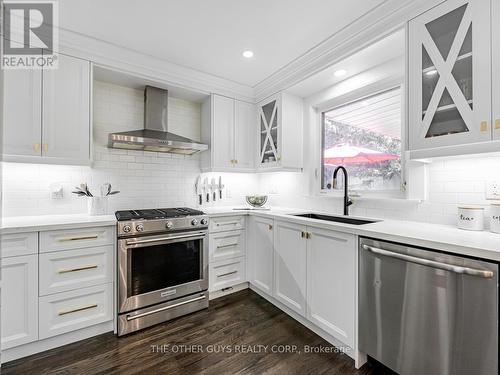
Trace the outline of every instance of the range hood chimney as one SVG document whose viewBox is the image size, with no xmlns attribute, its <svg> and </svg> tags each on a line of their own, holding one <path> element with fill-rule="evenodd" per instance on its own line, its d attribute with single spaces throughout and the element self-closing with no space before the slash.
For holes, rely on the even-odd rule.
<svg viewBox="0 0 500 375">
<path fill-rule="evenodd" d="M 168 91 L 150 86 L 146 86 L 144 94 L 144 128 L 139 130 L 114 133 L 108 134 L 108 147 L 113 148 L 160 152 L 190 155 L 207 150 L 208 146 L 184 137 L 168 132 Z"/>
</svg>

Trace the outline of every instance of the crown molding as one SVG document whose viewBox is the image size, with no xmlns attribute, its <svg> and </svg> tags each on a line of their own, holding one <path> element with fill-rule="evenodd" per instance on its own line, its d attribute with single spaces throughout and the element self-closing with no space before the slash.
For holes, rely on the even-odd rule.
<svg viewBox="0 0 500 375">
<path fill-rule="evenodd" d="M 341 30 L 276 72 L 254 87 L 256 103 L 276 93 L 287 89 L 307 78 L 323 70 L 395 31 L 403 27 L 406 22 L 441 2 L 445 0 L 386 0 L 385 2 L 359 18 Z"/>
<path fill-rule="evenodd" d="M 59 51 L 71 55 L 92 61 L 93 64 L 109 69 L 165 84 L 201 93 L 215 93 L 254 103 L 254 88 L 233 81 L 183 66 L 175 64 L 159 58 L 93 38 L 64 29 L 59 29 Z"/>
</svg>

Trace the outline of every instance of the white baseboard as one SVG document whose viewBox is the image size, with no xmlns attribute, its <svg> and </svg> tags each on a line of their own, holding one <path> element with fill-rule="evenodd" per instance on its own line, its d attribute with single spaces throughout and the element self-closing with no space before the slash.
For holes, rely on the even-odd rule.
<svg viewBox="0 0 500 375">
<path fill-rule="evenodd" d="M 5 363 L 34 354 L 65 345 L 108 332 L 113 332 L 114 328 L 114 324 L 113 321 L 109 321 L 86 328 L 38 341 L 5 350 L 1 352 L 1 362 Z"/>
</svg>

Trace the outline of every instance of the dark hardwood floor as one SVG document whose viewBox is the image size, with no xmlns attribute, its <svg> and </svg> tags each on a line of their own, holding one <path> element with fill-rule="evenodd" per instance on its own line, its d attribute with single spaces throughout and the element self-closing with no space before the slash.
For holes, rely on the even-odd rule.
<svg viewBox="0 0 500 375">
<path fill-rule="evenodd" d="M 1 369 L 2 375 L 25 374 L 278 374 L 361 374 L 366 375 L 378 372 L 366 364 L 359 372 L 354 367 L 354 361 L 343 353 L 305 353 L 307 347 L 333 349 L 331 345 L 250 290 L 246 290 L 211 301 L 209 309 L 199 312 L 120 338 L 111 333 L 102 335 L 5 364 Z M 284 353 L 273 352 L 280 348 Z"/>
</svg>

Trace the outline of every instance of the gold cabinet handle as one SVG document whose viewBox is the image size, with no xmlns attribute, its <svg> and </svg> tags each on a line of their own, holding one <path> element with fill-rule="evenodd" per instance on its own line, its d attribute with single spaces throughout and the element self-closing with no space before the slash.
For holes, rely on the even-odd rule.
<svg viewBox="0 0 500 375">
<path fill-rule="evenodd" d="M 43 144 L 43 149 L 44 151 L 48 151 L 49 145 L 46 143 Z"/>
<path fill-rule="evenodd" d="M 239 271 L 232 271 L 230 272 L 229 272 L 217 275 L 217 277 L 221 277 L 228 276 L 234 274 L 235 274 Z"/>
<path fill-rule="evenodd" d="M 489 129 L 488 122 L 486 121 L 482 121 L 480 124 L 480 131 L 483 132 L 487 132 Z"/>
<path fill-rule="evenodd" d="M 500 119 L 496 119 L 495 122 L 495 129 L 498 130 L 500 129 Z"/>
<path fill-rule="evenodd" d="M 73 313 L 90 309 L 98 307 L 98 305 L 96 304 L 92 304 L 90 305 L 81 307 L 70 310 L 62 310 L 58 312 L 58 315 L 61 316 Z"/>
<path fill-rule="evenodd" d="M 33 146 L 34 150 L 36 151 L 40 151 L 41 145 L 40 143 L 35 143 Z"/>
<path fill-rule="evenodd" d="M 302 231 L 301 234 L 301 238 L 304 238 L 306 235 L 304 231 Z"/>
<path fill-rule="evenodd" d="M 307 232 L 306 233 L 306 239 L 310 239 L 311 237 L 311 233 Z"/>
<path fill-rule="evenodd" d="M 98 268 L 98 265 L 89 265 L 91 266 L 78 267 L 80 268 L 64 269 L 58 270 L 59 275 L 60 274 L 63 274 L 68 273 L 81 271 L 85 270 L 94 269 Z"/>
<path fill-rule="evenodd" d="M 217 249 L 221 249 L 230 247 L 234 247 L 238 245 L 237 243 L 233 243 L 235 244 L 219 245 L 218 244 Z"/>
<path fill-rule="evenodd" d="M 62 238 L 58 239 L 59 242 L 63 242 L 80 240 L 95 239 L 99 238 L 98 237 L 98 235 L 89 235 L 89 236 L 71 237 Z"/>
<path fill-rule="evenodd" d="M 271 230 L 273 229 L 273 225 L 269 224 L 268 226 L 270 231 Z"/>
</svg>

